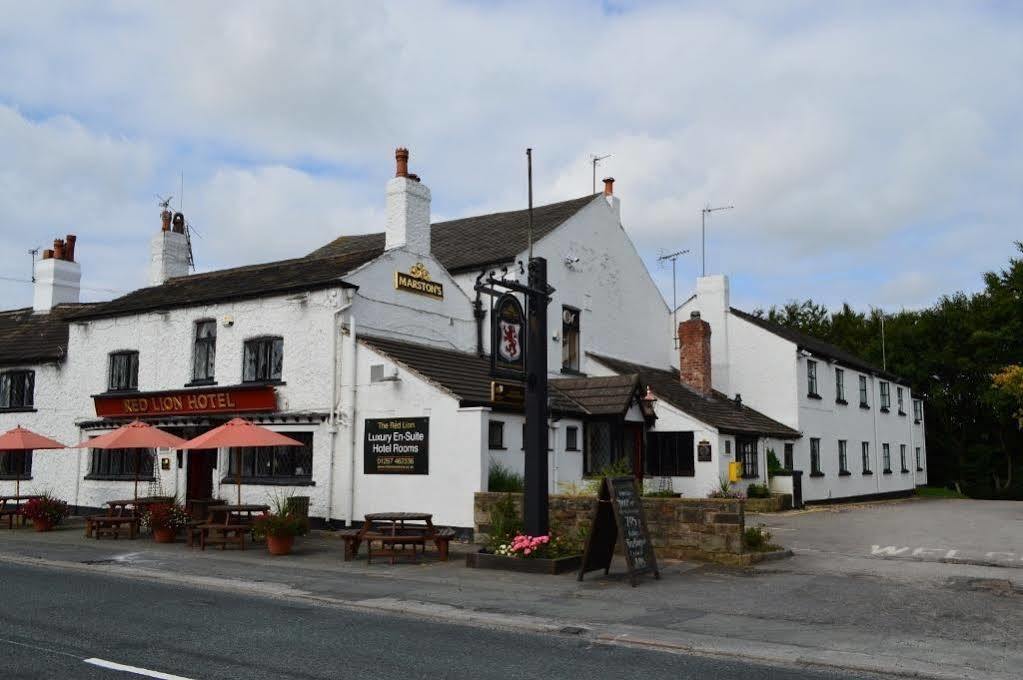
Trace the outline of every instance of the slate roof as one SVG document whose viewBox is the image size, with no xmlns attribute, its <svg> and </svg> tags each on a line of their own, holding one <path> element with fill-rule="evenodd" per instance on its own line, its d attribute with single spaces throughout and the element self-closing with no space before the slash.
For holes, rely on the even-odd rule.
<svg viewBox="0 0 1023 680">
<path fill-rule="evenodd" d="M 677 369 L 660 369 L 590 353 L 589 355 L 617 373 L 625 375 L 637 375 L 642 387 L 649 386 L 657 397 L 702 422 L 712 426 L 724 433 L 769 436 L 785 439 L 801 438 L 801 433 L 745 405 L 738 405 L 731 399 L 716 391 L 709 396 L 703 396 L 681 383 Z"/>
<path fill-rule="evenodd" d="M 375 336 L 360 336 L 361 342 L 387 356 L 445 390 L 457 399 L 462 406 L 490 406 L 490 357 L 480 357 L 476 354 L 440 348 Z M 550 381 L 549 399 L 552 411 L 570 415 L 623 415 L 631 404 L 632 397 L 639 384 L 636 376 L 611 376 L 607 377 L 556 379 Z"/>
<path fill-rule="evenodd" d="M 510 261 L 528 247 L 528 210 L 516 210 L 435 223 L 431 225 L 431 254 L 437 258 L 450 273 L 458 273 Z M 535 241 L 548 234 L 596 198 L 596 193 L 571 200 L 537 207 L 533 211 L 533 232 Z M 311 253 L 309 257 L 315 258 L 368 250 L 383 251 L 385 239 L 383 232 L 340 237 Z"/>
<path fill-rule="evenodd" d="M 52 361 L 61 361 L 65 358 L 68 342 L 69 316 L 92 306 L 85 304 L 65 304 L 56 306 L 47 313 L 35 314 L 31 308 L 0 311 L 0 365 L 10 366 L 17 365 L 28 365 Z"/>
<path fill-rule="evenodd" d="M 78 320 L 117 316 L 206 304 L 341 286 L 354 287 L 340 278 L 363 264 L 377 257 L 378 253 L 371 251 L 362 251 L 315 259 L 300 258 L 203 273 L 170 279 L 162 285 L 139 289 L 109 302 L 96 304 L 73 317 Z"/>
<path fill-rule="evenodd" d="M 879 376 L 888 380 L 899 382 L 905 382 L 898 376 L 872 364 L 839 347 L 809 335 L 732 307 L 729 311 L 734 315 L 797 345 L 798 349 L 803 349 L 815 355 L 827 358 L 853 369 Z"/>
</svg>

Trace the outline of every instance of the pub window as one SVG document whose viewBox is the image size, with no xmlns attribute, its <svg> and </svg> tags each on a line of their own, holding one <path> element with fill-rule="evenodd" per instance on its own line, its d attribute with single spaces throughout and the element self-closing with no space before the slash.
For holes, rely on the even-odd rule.
<svg viewBox="0 0 1023 680">
<path fill-rule="evenodd" d="M 232 483 L 238 474 L 238 464 L 241 463 L 241 478 L 251 483 L 289 484 L 310 482 L 312 477 L 312 460 L 313 432 L 288 432 L 287 436 L 301 442 L 304 446 L 250 447 L 229 449 L 229 472 L 223 483 Z"/>
<path fill-rule="evenodd" d="M 913 402 L 914 415 L 914 419 L 916 423 L 920 423 L 923 417 L 922 400 L 916 399 Z"/>
<path fill-rule="evenodd" d="M 579 451 L 578 431 L 578 427 L 574 426 L 570 426 L 566 428 L 566 445 L 565 447 L 567 451 Z"/>
<path fill-rule="evenodd" d="M 892 473 L 891 467 L 891 463 L 890 446 L 887 442 L 882 444 L 883 460 L 883 473 L 888 474 Z"/>
<path fill-rule="evenodd" d="M 251 382 L 280 381 L 282 377 L 283 355 L 283 339 L 279 337 L 264 337 L 248 340 L 244 343 L 243 364 L 243 382 Z"/>
<path fill-rule="evenodd" d="M 844 370 L 836 367 L 835 374 L 836 402 L 843 404 L 847 403 L 845 399 L 844 386 Z"/>
<path fill-rule="evenodd" d="M 742 466 L 742 474 L 743 478 L 759 478 L 759 466 L 757 444 L 756 439 L 737 439 L 737 462 L 740 462 Z"/>
<path fill-rule="evenodd" d="M 890 384 L 884 380 L 879 383 L 880 389 L 880 410 L 883 412 L 888 412 L 890 408 Z"/>
<path fill-rule="evenodd" d="M 90 471 L 86 478 L 99 479 L 119 479 L 130 480 L 135 478 L 137 467 L 139 480 L 152 480 L 154 476 L 154 455 L 151 449 L 136 449 L 91 449 Z"/>
<path fill-rule="evenodd" d="M 585 432 L 584 475 L 596 475 L 623 456 L 620 437 L 617 446 L 613 435 L 615 430 L 610 422 L 594 421 L 585 424 Z"/>
<path fill-rule="evenodd" d="M 923 471 L 922 462 L 921 451 L 921 447 L 915 447 L 915 451 L 916 467 L 917 471 Z"/>
<path fill-rule="evenodd" d="M 694 432 L 652 432 L 648 434 L 645 459 L 646 463 L 646 474 L 653 476 L 668 476 L 691 477 L 695 476 Z"/>
<path fill-rule="evenodd" d="M 565 306 L 562 313 L 562 370 L 580 371 L 580 310 Z"/>
<path fill-rule="evenodd" d="M 907 468 L 906 453 L 907 448 L 905 444 L 900 444 L 900 466 L 901 473 L 908 473 L 909 469 Z"/>
<path fill-rule="evenodd" d="M 5 479 L 15 479 L 20 477 L 22 480 L 31 478 L 32 462 L 32 451 L 5 451 L 0 453 L 0 478 Z"/>
<path fill-rule="evenodd" d="M 861 445 L 862 469 L 862 474 L 872 474 L 870 461 L 869 442 L 863 441 Z"/>
<path fill-rule="evenodd" d="M 869 408 L 868 397 L 868 390 L 867 377 L 863 375 L 859 375 L 859 392 L 860 406 L 864 408 Z"/>
<path fill-rule="evenodd" d="M 109 354 L 109 375 L 108 390 L 113 391 L 138 390 L 139 353 L 135 351 L 122 351 Z"/>
<path fill-rule="evenodd" d="M 903 388 L 898 386 L 897 386 L 896 390 L 897 398 L 898 414 L 902 416 L 906 415 L 904 408 Z"/>
<path fill-rule="evenodd" d="M 725 442 L 725 454 L 730 455 L 732 454 L 732 442 L 730 439 L 726 439 Z"/>
<path fill-rule="evenodd" d="M 193 352 L 193 373 L 192 378 L 193 382 L 213 382 L 215 378 L 215 362 L 217 325 L 215 320 L 202 320 L 196 322 Z"/>
<path fill-rule="evenodd" d="M 31 409 L 34 404 L 34 370 L 14 370 L 0 373 L 0 409 Z"/>
<path fill-rule="evenodd" d="M 808 396 L 813 397 L 819 397 L 818 391 L 817 374 L 817 361 L 807 360 L 807 382 Z"/>
<path fill-rule="evenodd" d="M 794 447 L 793 443 L 784 443 L 784 468 L 791 471 L 794 467 Z"/>
<path fill-rule="evenodd" d="M 489 422 L 488 433 L 488 445 L 490 449 L 504 449 L 504 423 L 501 421 L 490 420 Z"/>
<path fill-rule="evenodd" d="M 820 464 L 820 438 L 810 438 L 810 445 L 811 471 L 811 476 L 823 476 Z"/>
<path fill-rule="evenodd" d="M 844 475 L 850 474 L 848 470 L 847 449 L 847 440 L 839 440 L 838 443 L 839 469 L 839 474 Z"/>
</svg>

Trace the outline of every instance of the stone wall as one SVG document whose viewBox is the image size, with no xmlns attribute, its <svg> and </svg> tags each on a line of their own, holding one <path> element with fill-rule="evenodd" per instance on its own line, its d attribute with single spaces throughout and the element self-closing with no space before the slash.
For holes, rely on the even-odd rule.
<svg viewBox="0 0 1023 680">
<path fill-rule="evenodd" d="M 760 513 L 781 512 L 792 508 L 792 498 L 791 494 L 784 494 L 772 493 L 770 497 L 766 498 L 748 498 L 745 502 L 745 511 L 752 513 Z"/>
<path fill-rule="evenodd" d="M 743 563 L 744 548 L 743 544 L 745 501 L 729 499 L 661 498 L 644 497 L 643 502 L 646 519 L 657 556 L 670 559 L 693 559 L 729 563 Z M 552 530 L 561 533 L 572 534 L 581 529 L 588 530 L 591 524 L 596 499 L 592 496 L 552 495 L 550 499 L 550 519 Z M 475 542 L 486 542 L 490 528 L 491 512 L 495 504 L 505 496 L 511 495 L 519 514 L 522 508 L 522 494 L 475 493 Z"/>
</svg>

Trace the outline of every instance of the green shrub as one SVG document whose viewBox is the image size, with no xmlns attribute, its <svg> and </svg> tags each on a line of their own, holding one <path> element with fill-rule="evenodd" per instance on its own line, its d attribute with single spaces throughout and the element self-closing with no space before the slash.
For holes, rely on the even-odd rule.
<svg viewBox="0 0 1023 680">
<path fill-rule="evenodd" d="M 508 543 L 515 534 L 520 533 L 523 529 L 523 522 L 520 514 L 517 509 L 514 497 L 509 493 L 496 502 L 493 506 L 490 513 L 490 522 L 487 547 L 493 550 L 502 544 Z"/>
<path fill-rule="evenodd" d="M 524 488 L 524 481 L 523 476 L 512 471 L 501 463 L 491 461 L 488 476 L 488 490 L 491 492 L 505 492 L 509 493 L 522 492 Z"/>
<path fill-rule="evenodd" d="M 779 472 L 783 471 L 784 468 L 776 455 L 774 450 L 772 448 L 767 451 L 768 460 L 767 458 L 768 472 L 769 477 L 773 476 Z"/>
<path fill-rule="evenodd" d="M 744 535 L 744 543 L 746 548 L 753 551 L 764 551 L 773 549 L 774 547 L 770 542 L 773 534 L 766 530 L 765 525 L 761 524 L 755 527 L 750 527 L 745 530 Z"/>
<path fill-rule="evenodd" d="M 750 484 L 747 488 L 747 498 L 770 498 L 771 494 L 768 485 L 764 484 Z"/>
</svg>

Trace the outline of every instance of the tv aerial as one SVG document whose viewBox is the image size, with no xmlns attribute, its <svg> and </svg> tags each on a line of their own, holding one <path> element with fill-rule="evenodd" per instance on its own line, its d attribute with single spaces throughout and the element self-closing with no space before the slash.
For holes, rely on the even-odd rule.
<svg viewBox="0 0 1023 680">
<path fill-rule="evenodd" d="M 677 288 L 676 265 L 679 257 L 689 253 L 690 249 L 684 249 L 672 252 L 668 252 L 663 249 L 659 249 L 660 256 L 657 259 L 659 268 L 666 266 L 666 262 L 670 260 L 672 268 L 672 318 L 673 322 L 672 329 L 673 341 L 676 349 L 678 349 L 677 320 Z"/>
</svg>

